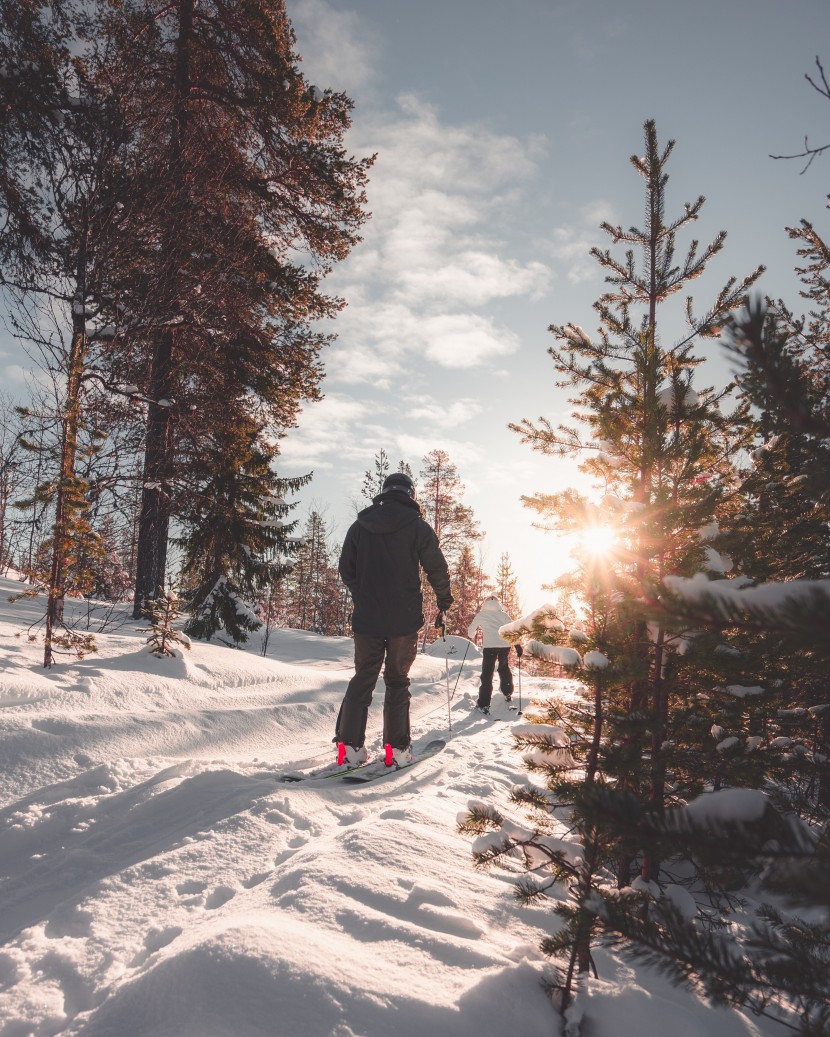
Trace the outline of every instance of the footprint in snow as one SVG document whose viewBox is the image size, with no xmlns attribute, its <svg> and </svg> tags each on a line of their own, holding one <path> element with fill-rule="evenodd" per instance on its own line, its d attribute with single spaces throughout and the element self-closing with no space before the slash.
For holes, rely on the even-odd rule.
<svg viewBox="0 0 830 1037">
<path fill-rule="evenodd" d="M 417 924 L 426 929 L 464 939 L 477 940 L 484 934 L 484 930 L 474 921 L 470 918 L 453 911 L 443 910 L 431 903 L 423 901 L 418 904 L 414 920 Z"/>
<path fill-rule="evenodd" d="M 261 873 L 257 873 L 252 875 L 242 883 L 243 887 L 246 889 L 250 889 L 254 888 L 269 878 L 274 873 L 270 872 L 263 872 Z"/>
<path fill-rule="evenodd" d="M 152 929 L 145 935 L 143 948 L 136 954 L 129 964 L 130 968 L 137 968 L 144 964 L 152 955 L 174 941 L 184 931 L 179 927 L 172 926 L 161 929 Z"/>
<path fill-rule="evenodd" d="M 47 938 L 54 939 L 73 938 L 80 939 L 91 935 L 93 915 L 89 912 L 75 906 L 65 911 L 60 909 L 50 917 L 45 926 L 44 933 Z"/>
<path fill-rule="evenodd" d="M 363 820 L 366 815 L 365 811 L 356 808 L 338 815 L 338 825 L 345 826 L 356 824 Z"/>
<path fill-rule="evenodd" d="M 235 890 L 227 886 L 219 886 L 208 896 L 205 902 L 205 908 L 208 910 L 215 910 L 223 905 L 233 898 L 236 894 Z"/>
<path fill-rule="evenodd" d="M 206 884 L 197 880 L 187 880 L 176 885 L 176 892 L 182 896 L 190 896 L 202 893 L 207 888 Z"/>
</svg>

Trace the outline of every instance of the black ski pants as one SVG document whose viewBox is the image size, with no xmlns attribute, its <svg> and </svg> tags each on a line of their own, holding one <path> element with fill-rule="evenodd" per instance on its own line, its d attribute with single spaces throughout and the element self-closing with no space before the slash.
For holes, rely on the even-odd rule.
<svg viewBox="0 0 830 1037">
<path fill-rule="evenodd" d="M 354 647 L 355 673 L 348 685 L 338 716 L 336 740 L 358 748 L 364 746 L 369 708 L 382 665 L 385 690 L 383 717 L 383 743 L 398 749 L 408 748 L 411 742 L 409 708 L 411 698 L 409 672 L 417 654 L 418 630 L 410 634 L 392 637 L 377 636 L 354 633 Z"/>
<path fill-rule="evenodd" d="M 513 678 L 508 661 L 510 647 L 506 646 L 502 648 L 483 648 L 483 654 L 479 693 L 477 705 L 484 707 L 489 707 L 491 703 L 494 671 L 498 662 L 499 688 L 507 700 L 513 695 Z"/>
</svg>

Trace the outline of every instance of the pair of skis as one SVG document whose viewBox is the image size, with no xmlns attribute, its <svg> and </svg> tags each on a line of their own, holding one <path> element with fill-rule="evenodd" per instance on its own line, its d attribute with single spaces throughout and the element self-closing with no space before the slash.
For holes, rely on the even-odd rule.
<svg viewBox="0 0 830 1037">
<path fill-rule="evenodd" d="M 447 746 L 444 740 L 437 739 L 429 742 L 425 747 L 413 753 L 413 760 L 401 766 L 388 766 L 381 760 L 374 760 L 352 767 L 339 767 L 335 764 L 328 767 L 306 772 L 290 772 L 281 776 L 281 780 L 288 783 L 296 783 L 311 780 L 327 781 L 332 780 L 340 780 L 345 783 L 366 783 L 380 778 L 387 777 L 408 769 L 440 753 Z"/>
</svg>

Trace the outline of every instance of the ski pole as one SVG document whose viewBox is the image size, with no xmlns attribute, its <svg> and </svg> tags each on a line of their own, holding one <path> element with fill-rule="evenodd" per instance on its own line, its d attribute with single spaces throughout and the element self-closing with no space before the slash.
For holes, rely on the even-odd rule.
<svg viewBox="0 0 830 1037">
<path fill-rule="evenodd" d="M 518 677 L 519 703 L 519 710 L 517 716 L 523 716 L 522 701 L 521 667 L 521 663 L 523 652 L 523 646 L 518 642 L 515 646 L 517 655 Z"/>
<path fill-rule="evenodd" d="M 439 612 L 435 622 L 435 628 L 441 630 L 441 635 L 444 646 L 445 672 L 447 695 L 448 721 L 448 733 L 451 734 L 451 699 L 449 677 L 449 670 L 447 646 L 445 617 L 443 612 Z"/>
<path fill-rule="evenodd" d="M 464 654 L 462 658 L 462 662 L 457 675 L 456 681 L 454 685 L 452 694 L 454 698 L 463 668 L 468 652 L 469 647 L 471 642 L 470 643 L 469 639 L 466 645 Z"/>
</svg>

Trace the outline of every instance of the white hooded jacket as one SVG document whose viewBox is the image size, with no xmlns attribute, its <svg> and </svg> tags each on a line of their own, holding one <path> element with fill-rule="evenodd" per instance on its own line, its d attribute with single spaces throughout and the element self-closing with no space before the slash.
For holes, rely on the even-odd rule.
<svg viewBox="0 0 830 1037">
<path fill-rule="evenodd" d="M 509 647 L 510 643 L 499 636 L 498 630 L 502 626 L 511 622 L 511 617 L 506 613 L 497 597 L 491 596 L 486 599 L 481 608 L 470 624 L 468 631 L 468 636 L 474 639 L 476 628 L 481 627 L 483 635 L 482 647 L 487 648 L 502 648 Z"/>
</svg>

